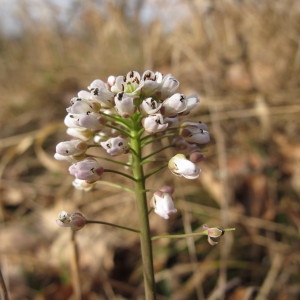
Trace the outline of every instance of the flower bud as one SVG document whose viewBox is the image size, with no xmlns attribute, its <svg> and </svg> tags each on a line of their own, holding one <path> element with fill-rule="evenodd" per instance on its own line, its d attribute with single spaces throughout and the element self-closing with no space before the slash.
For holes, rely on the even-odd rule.
<svg viewBox="0 0 300 300">
<path fill-rule="evenodd" d="M 94 182 L 100 179 L 100 178 L 104 171 L 103 167 L 100 166 L 99 162 L 95 159 L 91 157 L 89 157 L 81 161 L 70 166 L 69 169 L 70 174 L 74 176 L 78 179 L 85 180 L 89 182 Z"/>
<path fill-rule="evenodd" d="M 113 155 L 120 155 L 128 152 L 129 150 L 129 148 L 128 143 L 126 139 L 120 136 L 112 138 L 111 138 L 106 141 L 102 142 L 100 142 L 100 145 L 106 150 L 108 154 Z"/>
<path fill-rule="evenodd" d="M 72 213 L 68 213 L 64 211 L 61 211 L 59 215 L 57 220 L 56 221 L 57 224 L 62 227 L 69 227 L 74 231 L 80 230 L 80 229 L 84 227 L 87 221 L 85 217 L 79 212 Z"/>
<path fill-rule="evenodd" d="M 207 143 L 210 141 L 210 137 L 206 124 L 203 123 L 185 122 L 181 125 L 180 134 L 186 141 L 190 143 L 203 144 Z"/>
<path fill-rule="evenodd" d="M 152 198 L 150 201 L 150 206 L 154 208 L 154 212 L 160 216 L 165 219 L 169 219 L 169 215 L 177 212 L 177 209 L 175 209 L 173 201 L 171 194 L 173 193 L 173 188 L 169 186 L 163 186 L 162 188 L 154 193 Z"/>
<path fill-rule="evenodd" d="M 73 140 L 61 142 L 56 146 L 56 153 L 60 155 L 67 156 L 77 156 L 83 154 L 87 149 L 87 144 L 80 140 L 76 140 L 78 139 L 74 140 Z"/>
<path fill-rule="evenodd" d="M 87 128 L 91 130 L 99 130 L 104 127 L 103 126 L 105 123 L 105 121 L 103 117 L 98 113 L 92 112 L 88 114 L 80 114 L 78 118 L 78 124 L 82 127 Z"/>
<path fill-rule="evenodd" d="M 184 177 L 188 179 L 195 179 L 199 177 L 201 170 L 199 167 L 189 160 L 182 154 L 177 154 L 169 160 L 168 166 L 172 173 L 178 176 L 180 176 Z"/>
</svg>

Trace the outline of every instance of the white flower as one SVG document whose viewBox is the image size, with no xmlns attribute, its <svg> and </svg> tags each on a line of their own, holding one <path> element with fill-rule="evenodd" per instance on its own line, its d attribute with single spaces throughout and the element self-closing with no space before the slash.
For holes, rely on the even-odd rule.
<svg viewBox="0 0 300 300">
<path fill-rule="evenodd" d="M 168 166 L 172 173 L 178 176 L 180 176 L 184 177 L 188 179 L 195 179 L 199 177 L 201 170 L 199 167 L 189 160 L 182 154 L 177 154 L 169 160 Z"/>
<path fill-rule="evenodd" d="M 154 114 L 158 112 L 162 106 L 162 103 L 159 103 L 154 99 L 150 97 L 145 99 L 144 99 L 139 107 L 140 110 L 142 114 L 146 115 L 150 115 Z"/>
<path fill-rule="evenodd" d="M 162 112 L 164 116 L 175 116 L 182 112 L 186 110 L 187 105 L 185 96 L 182 94 L 177 93 L 175 94 L 163 101 L 162 108 Z"/>
<path fill-rule="evenodd" d="M 159 94 L 158 96 L 162 99 L 164 99 L 171 96 L 171 95 L 175 93 L 175 92 L 179 86 L 179 83 L 177 79 L 175 78 L 170 74 L 168 74 L 163 77 L 161 85 L 159 90 Z"/>
<path fill-rule="evenodd" d="M 169 215 L 177 212 L 177 209 L 175 209 L 173 201 L 171 194 L 172 194 L 173 190 L 171 187 L 165 186 L 159 190 L 154 193 L 152 198 L 150 202 L 150 206 L 154 208 L 155 213 L 165 219 L 169 219 Z"/>
<path fill-rule="evenodd" d="M 88 87 L 91 93 L 91 98 L 98 101 L 101 105 L 102 106 L 106 108 L 110 108 L 114 105 L 113 104 L 114 93 L 109 90 L 110 84 L 111 82 L 112 84 L 113 79 L 109 79 L 111 80 L 107 84 L 102 81 L 103 80 L 95 79 Z"/>
<path fill-rule="evenodd" d="M 134 71 L 129 71 L 126 76 L 118 76 L 115 78 L 115 82 L 113 86 L 111 87 L 111 91 L 114 93 L 124 92 L 130 95 L 131 96 L 137 96 L 140 94 L 143 83 L 141 80 L 140 74 L 138 72 Z"/>
<path fill-rule="evenodd" d="M 141 91 L 142 95 L 145 96 L 150 96 L 154 94 L 161 86 L 163 75 L 159 72 L 155 72 L 148 70 L 143 73 L 142 78 L 143 85 Z"/>
<path fill-rule="evenodd" d="M 147 117 L 146 117 L 142 120 L 142 124 L 146 131 L 150 133 L 154 133 L 164 131 L 168 126 L 168 124 L 163 122 L 165 121 L 164 120 L 162 115 L 158 113 L 158 114 L 151 115 Z"/>
<path fill-rule="evenodd" d="M 193 110 L 199 103 L 199 100 L 197 96 L 195 95 L 189 95 L 191 96 L 186 97 L 186 109 L 180 114 L 182 115 L 186 115 L 190 113 L 192 109 Z"/>
<path fill-rule="evenodd" d="M 115 108 L 119 115 L 126 118 L 126 117 L 130 117 L 135 112 L 136 108 L 136 107 L 134 104 L 134 98 L 123 92 L 119 92 L 115 97 L 114 99 L 115 103 Z"/>
</svg>

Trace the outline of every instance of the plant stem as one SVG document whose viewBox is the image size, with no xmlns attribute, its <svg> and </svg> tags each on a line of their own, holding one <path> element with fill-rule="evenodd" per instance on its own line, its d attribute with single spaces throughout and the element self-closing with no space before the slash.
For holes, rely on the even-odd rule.
<svg viewBox="0 0 300 300">
<path fill-rule="evenodd" d="M 139 219 L 140 227 L 140 236 L 141 250 L 143 269 L 144 280 L 145 296 L 146 300 L 156 300 L 155 283 L 153 263 L 152 244 L 151 239 L 149 222 L 148 215 L 148 208 L 146 195 L 145 180 L 144 172 L 142 164 L 141 134 L 138 125 L 133 128 L 131 135 L 132 136 L 131 143 L 131 147 L 134 151 L 131 152 L 132 158 L 132 166 L 133 176 L 135 180 L 135 188 L 136 202 Z"/>
<path fill-rule="evenodd" d="M 97 224 L 106 225 L 114 227 L 119 228 L 130 231 L 138 233 L 140 233 L 140 231 L 129 227 L 119 225 L 103 221 L 91 220 L 87 220 L 86 223 L 89 224 Z"/>
<path fill-rule="evenodd" d="M 73 282 L 74 294 L 74 298 L 77 300 L 82 300 L 82 295 L 81 284 L 79 266 L 79 251 L 78 246 L 76 240 L 76 233 L 77 232 L 73 231 L 71 233 L 71 240 L 73 248 L 72 267 L 73 265 Z"/>
</svg>

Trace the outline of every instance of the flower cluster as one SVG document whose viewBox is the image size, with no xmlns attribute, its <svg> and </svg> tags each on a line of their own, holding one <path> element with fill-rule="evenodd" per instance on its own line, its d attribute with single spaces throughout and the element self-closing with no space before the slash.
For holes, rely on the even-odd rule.
<svg viewBox="0 0 300 300">
<path fill-rule="evenodd" d="M 71 99 L 64 122 L 67 127 L 67 133 L 73 139 L 59 143 L 56 147 L 55 159 L 67 161 L 72 164 L 69 169 L 70 174 L 76 177 L 72 184 L 78 189 L 90 190 L 96 181 L 100 180 L 105 170 L 101 162 L 102 156 L 100 148 L 105 153 L 114 157 L 132 152 L 131 142 L 133 129 L 137 132 L 141 132 L 146 141 L 149 136 L 168 136 L 170 140 L 170 147 L 174 147 L 180 154 L 175 155 L 169 162 L 168 166 L 173 174 L 190 179 L 196 179 L 200 173 L 200 169 L 196 164 L 204 158 L 199 149 L 199 145 L 208 143 L 210 139 L 207 127 L 204 123 L 187 121 L 180 124 L 180 118 L 189 114 L 199 103 L 199 99 L 194 95 L 187 96 L 177 92 L 180 83 L 171 74 L 165 75 L 158 72 L 146 71 L 142 75 L 135 71 L 131 71 L 125 76 L 109 76 L 106 82 L 99 79 L 93 81 L 86 90 L 79 91 L 77 96 Z M 98 148 L 99 155 L 92 155 L 88 150 L 92 148 Z"/>
</svg>

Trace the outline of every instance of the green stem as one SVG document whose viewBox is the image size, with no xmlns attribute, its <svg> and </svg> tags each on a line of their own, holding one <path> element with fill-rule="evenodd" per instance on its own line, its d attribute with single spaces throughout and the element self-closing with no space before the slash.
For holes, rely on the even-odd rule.
<svg viewBox="0 0 300 300">
<path fill-rule="evenodd" d="M 119 225 L 103 221 L 91 220 L 87 220 L 86 223 L 89 224 L 97 224 L 106 225 L 114 227 L 119 228 L 130 231 L 138 233 L 140 233 L 140 231 L 129 227 Z"/>
<path fill-rule="evenodd" d="M 145 179 L 147 179 L 151 176 L 162 170 L 168 166 L 168 164 L 165 164 L 155 169 L 149 173 L 150 174 L 145 175 Z"/>
<path fill-rule="evenodd" d="M 142 164 L 142 156 L 141 137 L 142 131 L 140 131 L 138 119 L 131 133 L 132 138 L 130 143 L 133 151 L 131 151 L 132 160 L 132 166 L 133 176 L 135 179 L 135 188 L 136 202 L 139 219 L 140 227 L 140 236 L 141 250 L 143 270 L 144 279 L 145 297 L 146 300 L 156 300 L 155 283 L 153 263 L 152 245 L 148 215 L 148 209 L 146 193 L 144 172 Z"/>
<path fill-rule="evenodd" d="M 182 234 L 164 235 L 154 236 L 153 235 L 152 240 L 154 240 L 162 238 L 170 238 L 168 239 L 176 238 L 180 238 L 193 237 L 206 235 L 207 237 L 208 233 L 208 230 L 205 230 L 205 231 L 193 233 L 186 234 Z M 236 229 L 234 228 L 227 228 L 222 230 L 225 232 L 233 231 Z"/>
<path fill-rule="evenodd" d="M 125 173 L 118 171 L 110 169 L 104 169 L 104 172 L 110 173 L 114 173 L 120 175 L 129 179 L 135 181 L 135 178 Z"/>
<path fill-rule="evenodd" d="M 153 152 L 143 158 L 143 160 L 145 160 L 152 156 L 153 156 L 165 150 L 166 149 L 174 147 L 174 145 L 170 144 L 172 145 L 168 145 L 159 149 L 159 150 Z"/>
</svg>

